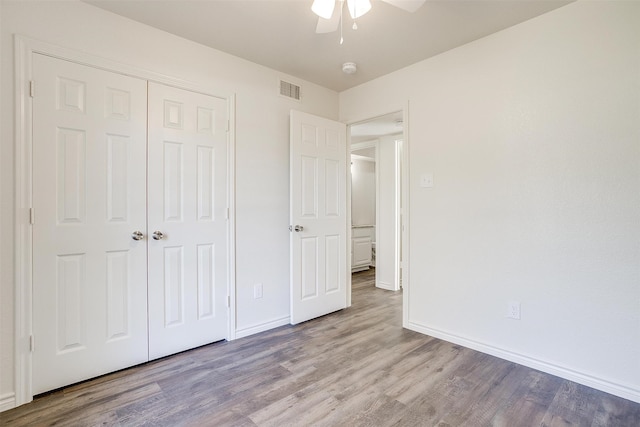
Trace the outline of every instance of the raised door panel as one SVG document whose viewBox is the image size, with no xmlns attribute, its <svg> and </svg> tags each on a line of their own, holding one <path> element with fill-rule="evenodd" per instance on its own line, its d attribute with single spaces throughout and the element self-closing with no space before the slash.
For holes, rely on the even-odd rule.
<svg viewBox="0 0 640 427">
<path fill-rule="evenodd" d="M 57 128 L 56 164 L 55 168 L 57 172 L 55 177 L 56 187 L 55 191 L 58 216 L 58 224 L 80 224 L 85 222 L 86 204 L 86 133 L 84 129 L 71 129 Z"/>
<path fill-rule="evenodd" d="M 318 238 L 314 236 L 301 238 L 301 267 L 300 292 L 301 300 L 306 300 L 318 297 Z"/>
<path fill-rule="evenodd" d="M 214 244 L 202 244 L 197 246 L 197 269 L 198 299 L 198 320 L 210 318 L 216 316 L 216 306 L 215 302 L 216 298 L 216 278 L 215 263 L 216 257 Z"/>
<path fill-rule="evenodd" d="M 130 287 L 137 285 L 130 282 L 129 272 L 130 268 L 129 251 L 125 250 L 107 252 L 106 267 L 107 307 L 107 341 L 116 340 L 130 337 L 130 324 L 129 317 L 132 307 L 130 307 L 131 301 L 129 297 L 130 293 Z"/>
<path fill-rule="evenodd" d="M 185 320 L 184 305 L 185 298 L 184 279 L 184 248 L 180 246 L 173 247 L 167 246 L 164 249 L 163 265 L 164 269 L 162 288 L 164 308 L 163 309 L 164 314 L 163 321 L 164 327 L 175 327 L 183 324 Z"/>
<path fill-rule="evenodd" d="M 353 261 L 352 260 L 353 267 L 369 266 L 371 262 L 372 252 L 372 242 L 370 237 L 357 237 L 352 239 Z"/>
<path fill-rule="evenodd" d="M 340 218 L 340 199 L 343 194 L 340 188 L 342 182 L 340 172 L 341 174 L 340 161 L 332 159 L 328 159 L 324 161 L 325 167 L 325 171 L 324 175 L 325 179 L 324 187 L 325 191 L 324 204 L 324 215 L 328 218 Z"/>
<path fill-rule="evenodd" d="M 338 234 L 333 235 L 325 235 L 325 280 L 324 284 L 325 288 L 325 293 L 328 294 L 339 292 L 341 288 L 341 262 L 344 262 L 340 258 L 343 253 L 340 249 L 342 237 Z"/>
<path fill-rule="evenodd" d="M 86 335 L 87 313 L 85 305 L 86 297 L 85 293 L 87 285 L 86 276 L 86 254 L 73 254 L 71 255 L 58 255 L 57 260 L 57 272 L 54 290 L 56 310 L 55 334 L 56 340 L 56 351 L 60 354 L 73 351 L 86 349 L 87 345 Z"/>
<path fill-rule="evenodd" d="M 215 221 L 214 213 L 215 209 L 215 149 L 212 147 L 203 147 L 201 146 L 197 148 L 197 213 L 196 217 L 198 221 Z"/>
<path fill-rule="evenodd" d="M 128 136 L 110 134 L 106 136 L 107 154 L 107 166 L 106 170 L 107 190 L 106 200 L 107 210 L 107 222 L 116 223 L 127 223 L 129 220 L 129 185 L 130 185 L 128 173 L 129 165 L 129 159 L 132 142 Z"/>
</svg>

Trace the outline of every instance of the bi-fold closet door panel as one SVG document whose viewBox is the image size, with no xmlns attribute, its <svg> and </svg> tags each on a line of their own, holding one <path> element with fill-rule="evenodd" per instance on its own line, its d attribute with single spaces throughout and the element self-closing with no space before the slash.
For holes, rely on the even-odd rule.
<svg viewBox="0 0 640 427">
<path fill-rule="evenodd" d="M 33 69 L 36 91 L 33 101 L 33 330 L 35 345 L 33 356 L 33 390 L 35 394 L 225 338 L 227 325 L 227 174 L 226 101 L 220 99 L 34 53 Z"/>
<path fill-rule="evenodd" d="M 223 99 L 149 82 L 148 210 L 149 235 L 149 357 L 154 359 L 225 338 L 227 329 L 227 172 L 227 103 Z"/>
<path fill-rule="evenodd" d="M 146 232 L 146 150 L 147 82 L 142 80 L 35 54 L 32 60 L 37 91 L 33 100 L 33 207 L 35 215 L 33 229 L 33 332 L 35 344 L 33 355 L 33 391 L 38 393 L 136 364 L 148 360 L 147 317 L 147 249 L 145 240 L 132 240 L 132 231 Z"/>
</svg>

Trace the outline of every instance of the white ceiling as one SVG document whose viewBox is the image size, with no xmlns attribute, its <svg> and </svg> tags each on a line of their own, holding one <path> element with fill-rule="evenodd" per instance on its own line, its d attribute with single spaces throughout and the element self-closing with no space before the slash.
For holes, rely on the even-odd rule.
<svg viewBox="0 0 640 427">
<path fill-rule="evenodd" d="M 343 46 L 339 44 L 340 33 L 315 34 L 317 17 L 310 9 L 313 0 L 83 0 L 87 3 L 188 39 L 337 91 L 341 91 L 524 21 L 571 2 L 567 0 L 429 0 L 416 12 L 412 14 L 377 0 L 372 0 L 372 10 L 358 20 L 358 30 L 351 29 L 351 21 L 345 18 Z M 358 72 L 353 75 L 342 74 L 341 67 L 344 62 L 357 62 Z"/>
<path fill-rule="evenodd" d="M 362 122 L 354 124 L 349 127 L 351 138 L 351 144 L 372 140 L 383 136 L 401 134 L 403 133 L 403 112 L 396 112 Z"/>
</svg>

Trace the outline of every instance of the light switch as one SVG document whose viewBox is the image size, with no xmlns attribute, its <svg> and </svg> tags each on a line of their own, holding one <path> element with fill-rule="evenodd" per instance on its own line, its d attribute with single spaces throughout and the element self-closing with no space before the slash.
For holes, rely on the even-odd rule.
<svg viewBox="0 0 640 427">
<path fill-rule="evenodd" d="M 420 180 L 420 187 L 427 188 L 432 188 L 434 184 L 434 180 L 432 172 L 427 174 L 425 174 L 421 175 Z"/>
</svg>

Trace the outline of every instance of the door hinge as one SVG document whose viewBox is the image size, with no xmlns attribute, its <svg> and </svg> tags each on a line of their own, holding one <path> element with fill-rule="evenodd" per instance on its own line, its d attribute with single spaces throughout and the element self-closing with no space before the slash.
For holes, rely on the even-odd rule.
<svg viewBox="0 0 640 427">
<path fill-rule="evenodd" d="M 230 308 L 231 304 L 231 298 L 229 295 L 227 298 L 227 308 Z"/>
<path fill-rule="evenodd" d="M 228 220 L 230 219 L 230 209 L 228 208 L 226 208 L 225 213 L 225 219 Z"/>
<path fill-rule="evenodd" d="M 33 208 L 29 208 L 29 223 L 32 225 L 36 224 L 35 223 L 34 209 Z"/>
<path fill-rule="evenodd" d="M 230 130 L 230 120 L 227 120 L 226 125 L 226 131 L 229 132 Z"/>
<path fill-rule="evenodd" d="M 34 336 L 32 335 L 30 335 L 29 340 L 29 348 L 30 352 L 33 352 L 35 348 L 34 341 Z"/>
<path fill-rule="evenodd" d="M 32 99 L 35 95 L 35 83 L 32 79 L 29 83 L 29 95 Z"/>
</svg>

